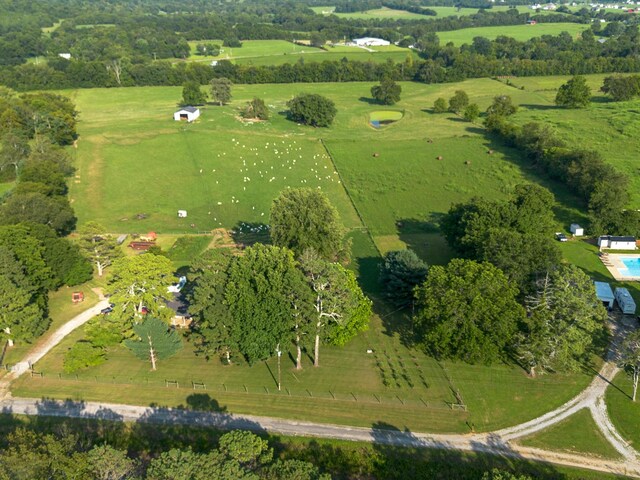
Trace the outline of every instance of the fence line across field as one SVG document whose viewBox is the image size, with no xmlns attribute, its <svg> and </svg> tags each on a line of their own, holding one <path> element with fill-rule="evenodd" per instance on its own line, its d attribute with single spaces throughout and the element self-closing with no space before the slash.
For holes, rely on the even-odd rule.
<svg viewBox="0 0 640 480">
<path fill-rule="evenodd" d="M 436 410 L 451 410 L 453 402 L 445 400 L 428 400 L 419 395 L 403 395 L 399 392 L 388 391 L 383 393 L 377 392 L 337 391 L 325 389 L 312 390 L 308 388 L 297 389 L 285 385 L 280 392 L 276 386 L 219 383 L 208 383 L 198 379 L 151 379 L 147 378 L 139 379 L 111 376 L 103 376 L 83 377 L 73 374 L 47 374 L 43 372 L 31 371 L 31 381 L 38 382 L 43 380 L 52 381 L 122 385 L 132 385 L 173 390 L 196 390 L 227 395 L 247 395 L 274 396 L 343 402 L 378 405 L 383 404 L 387 405 L 392 404 L 398 407 L 417 407 Z"/>
</svg>

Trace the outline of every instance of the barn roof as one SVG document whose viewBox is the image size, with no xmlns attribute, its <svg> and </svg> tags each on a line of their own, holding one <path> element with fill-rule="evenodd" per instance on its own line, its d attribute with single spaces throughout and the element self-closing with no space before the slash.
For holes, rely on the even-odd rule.
<svg viewBox="0 0 640 480">
<path fill-rule="evenodd" d="M 614 298 L 613 292 L 609 284 L 605 282 L 594 281 L 595 286 L 597 298 L 604 300 L 613 300 Z"/>
<path fill-rule="evenodd" d="M 199 110 L 197 109 L 199 108 L 191 106 L 187 106 L 180 109 L 179 112 L 185 111 L 190 113 L 194 113 Z"/>
</svg>

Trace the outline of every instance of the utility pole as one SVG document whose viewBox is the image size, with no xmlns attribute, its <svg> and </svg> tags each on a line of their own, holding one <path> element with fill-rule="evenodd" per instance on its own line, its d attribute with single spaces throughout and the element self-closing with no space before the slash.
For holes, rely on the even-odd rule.
<svg viewBox="0 0 640 480">
<path fill-rule="evenodd" d="M 281 356 L 282 352 L 280 349 L 280 343 L 278 343 L 276 347 L 277 356 L 278 360 L 278 391 L 281 391 Z"/>
</svg>

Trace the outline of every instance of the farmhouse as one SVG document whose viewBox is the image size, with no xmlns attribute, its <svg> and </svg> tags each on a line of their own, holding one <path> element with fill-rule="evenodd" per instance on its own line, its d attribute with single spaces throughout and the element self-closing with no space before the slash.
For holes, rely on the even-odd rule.
<svg viewBox="0 0 640 480">
<path fill-rule="evenodd" d="M 174 121 L 180 121 L 185 120 L 188 122 L 192 122 L 197 119 L 200 115 L 200 111 L 197 107 L 187 106 L 179 110 L 174 113 Z"/>
<path fill-rule="evenodd" d="M 596 292 L 596 296 L 603 304 L 608 310 L 612 310 L 614 303 L 614 294 L 609 284 L 610 283 L 594 281 Z"/>
<path fill-rule="evenodd" d="M 622 287 L 617 287 L 614 293 L 616 301 L 618 305 L 624 314 L 635 314 L 636 309 L 636 305 L 628 290 Z"/>
<path fill-rule="evenodd" d="M 598 244 L 599 248 L 606 248 L 618 250 L 636 250 L 636 238 L 629 236 L 602 236 L 598 238 Z"/>
<path fill-rule="evenodd" d="M 353 39 L 352 43 L 357 46 L 389 46 L 391 42 L 378 38 L 368 37 L 359 38 Z"/>
</svg>

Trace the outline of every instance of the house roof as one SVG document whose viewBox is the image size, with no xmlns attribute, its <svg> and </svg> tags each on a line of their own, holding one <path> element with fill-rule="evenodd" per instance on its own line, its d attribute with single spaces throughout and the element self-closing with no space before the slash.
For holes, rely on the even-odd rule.
<svg viewBox="0 0 640 480">
<path fill-rule="evenodd" d="M 610 242 L 636 242 L 636 238 L 632 236 L 606 236 L 603 238 L 608 238 Z"/>
<path fill-rule="evenodd" d="M 187 106 L 180 109 L 179 112 L 185 111 L 190 113 L 194 113 L 199 110 L 197 109 L 199 108 L 191 106 Z"/>
<path fill-rule="evenodd" d="M 613 300 L 614 298 L 613 292 L 609 284 L 610 283 L 595 281 L 594 283 L 597 297 L 602 300 Z"/>
</svg>

